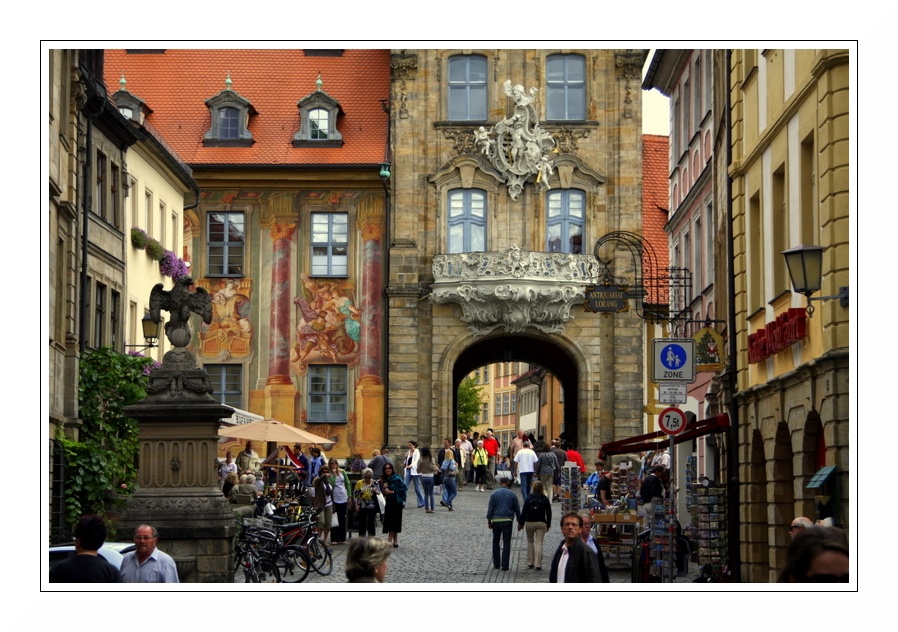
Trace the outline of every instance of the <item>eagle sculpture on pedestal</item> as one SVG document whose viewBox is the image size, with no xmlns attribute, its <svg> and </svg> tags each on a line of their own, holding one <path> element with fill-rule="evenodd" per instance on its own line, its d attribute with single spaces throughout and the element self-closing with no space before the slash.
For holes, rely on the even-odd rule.
<svg viewBox="0 0 898 632">
<path fill-rule="evenodd" d="M 171 317 L 165 327 L 166 334 L 170 342 L 176 347 L 186 347 L 190 340 L 191 335 L 189 325 L 190 312 L 198 314 L 202 317 L 204 323 L 210 324 L 212 320 L 212 302 L 209 293 L 202 288 L 197 288 L 194 293 L 188 290 L 194 281 L 188 274 L 177 279 L 172 290 L 166 291 L 161 283 L 154 286 L 150 295 L 150 315 L 153 321 L 158 323 L 160 319 L 160 310 L 170 311 Z"/>
</svg>

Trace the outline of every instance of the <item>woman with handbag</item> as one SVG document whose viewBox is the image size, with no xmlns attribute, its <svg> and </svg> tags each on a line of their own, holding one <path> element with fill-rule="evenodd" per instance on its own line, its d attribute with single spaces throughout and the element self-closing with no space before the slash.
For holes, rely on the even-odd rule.
<svg viewBox="0 0 898 632">
<path fill-rule="evenodd" d="M 459 469 L 454 457 L 453 450 L 447 449 L 444 454 L 444 459 L 441 465 L 441 469 L 443 477 L 443 497 L 440 504 L 447 507 L 449 511 L 453 511 L 452 503 L 457 494 L 457 477 Z"/>
<path fill-rule="evenodd" d="M 331 543 L 335 545 L 345 544 L 346 538 L 346 514 L 349 497 L 352 489 L 347 473 L 340 468 L 338 462 L 335 458 L 331 458 L 328 462 L 330 473 L 329 481 L 333 489 L 333 506 L 337 524 L 332 530 L 331 535 Z"/>
<path fill-rule="evenodd" d="M 362 479 L 356 483 L 353 493 L 353 501 L 358 512 L 359 536 L 375 536 L 375 519 L 379 509 L 377 496 L 381 494 L 380 486 L 373 479 L 373 472 L 369 467 L 362 470 Z"/>
<path fill-rule="evenodd" d="M 420 448 L 420 457 L 418 461 L 417 469 L 423 489 L 424 499 L 424 506 L 426 513 L 434 513 L 434 500 L 435 474 L 440 470 L 434 462 L 429 448 Z"/>
<path fill-rule="evenodd" d="M 313 510 L 323 510 L 318 515 L 317 521 L 318 529 L 321 531 L 322 541 L 328 547 L 328 538 L 330 533 L 333 513 L 333 488 L 330 482 L 329 477 L 326 473 L 323 473 L 312 481 L 313 494 L 312 505 Z"/>
<path fill-rule="evenodd" d="M 384 467 L 384 479 L 382 490 L 386 500 L 385 510 L 383 518 L 383 532 L 388 534 L 388 541 L 392 542 L 394 548 L 398 547 L 398 534 L 402 529 L 402 514 L 406 501 L 407 488 L 402 478 L 395 471 L 391 463 L 386 463 Z"/>
</svg>

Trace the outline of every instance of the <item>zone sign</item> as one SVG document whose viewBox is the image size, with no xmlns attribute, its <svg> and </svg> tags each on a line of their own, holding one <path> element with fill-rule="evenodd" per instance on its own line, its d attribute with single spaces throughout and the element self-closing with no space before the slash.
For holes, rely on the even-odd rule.
<svg viewBox="0 0 898 632">
<path fill-rule="evenodd" d="M 695 340 L 689 339 L 658 338 L 653 340 L 653 381 L 657 383 L 666 381 L 695 382 L 696 377 L 694 352 Z"/>
<path fill-rule="evenodd" d="M 686 416 L 684 412 L 678 408 L 674 407 L 670 407 L 663 410 L 660 415 L 658 421 L 661 430 L 668 435 L 675 435 L 679 434 L 685 430 L 687 423 Z"/>
</svg>

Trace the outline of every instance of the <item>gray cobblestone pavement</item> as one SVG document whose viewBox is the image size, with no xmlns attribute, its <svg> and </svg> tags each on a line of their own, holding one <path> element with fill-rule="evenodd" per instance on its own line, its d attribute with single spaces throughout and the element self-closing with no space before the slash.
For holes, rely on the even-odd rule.
<svg viewBox="0 0 898 632">
<path fill-rule="evenodd" d="M 436 510 L 432 515 L 416 507 L 414 490 L 408 496 L 410 501 L 404 511 L 403 530 L 399 535 L 399 545 L 390 556 L 386 581 L 391 583 L 459 583 L 524 584 L 548 583 L 551 559 L 562 538 L 558 525 L 561 514 L 561 503 L 552 503 L 553 523 L 544 540 L 542 571 L 527 568 L 527 544 L 525 532 L 514 529 L 511 544 L 510 571 L 494 570 L 492 562 L 492 533 L 487 527 L 486 515 L 490 491 L 477 492 L 473 483 L 460 490 L 451 512 L 439 505 L 440 495 L 435 491 Z M 302 584 L 346 583 L 344 564 L 348 544 L 332 546 L 334 558 L 333 572 L 328 576 L 310 575 Z M 611 559 L 606 558 L 612 583 L 631 583 L 629 564 L 616 569 Z M 695 563 L 690 565 L 691 575 L 676 581 L 687 582 L 698 575 Z M 377 537 L 387 537 L 381 533 L 381 524 L 377 523 Z M 459 546 L 463 547 L 467 555 L 459 556 Z M 452 564 L 440 564 L 440 560 L 452 560 Z M 513 489 L 520 499 L 520 486 Z M 357 532 L 352 532 L 352 538 L 358 537 Z M 624 562 L 628 559 L 624 552 Z M 467 563 L 459 563 L 463 558 Z"/>
</svg>

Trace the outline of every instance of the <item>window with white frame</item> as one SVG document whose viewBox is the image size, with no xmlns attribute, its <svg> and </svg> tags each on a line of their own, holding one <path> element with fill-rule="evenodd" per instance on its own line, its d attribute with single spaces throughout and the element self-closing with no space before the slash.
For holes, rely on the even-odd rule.
<svg viewBox="0 0 898 632">
<path fill-rule="evenodd" d="M 497 416 L 501 416 L 502 414 L 502 409 L 501 396 L 496 394 L 495 399 L 495 410 L 494 415 Z"/>
<path fill-rule="evenodd" d="M 510 411 L 509 393 L 505 393 L 502 397 L 503 398 L 502 411 L 502 415 L 508 415 Z"/>
<path fill-rule="evenodd" d="M 204 135 L 203 142 L 205 146 L 218 147 L 250 147 L 254 142 L 253 136 L 248 128 L 250 116 L 257 113 L 251 103 L 229 88 L 205 102 L 210 112 L 211 127 Z"/>
<path fill-rule="evenodd" d="M 487 117 L 487 61 L 485 57 L 478 55 L 457 55 L 449 58 L 448 87 L 448 119 L 454 121 L 485 121 Z"/>
<path fill-rule="evenodd" d="M 486 224 L 487 220 L 486 195 L 484 191 L 475 189 L 461 189 L 448 192 L 448 253 L 481 252 L 486 250 Z"/>
<path fill-rule="evenodd" d="M 244 219 L 244 212 L 212 212 L 207 215 L 207 276 L 220 277 L 241 277 L 245 276 L 244 259 L 245 242 Z"/>
<path fill-rule="evenodd" d="M 308 369 L 308 410 L 307 418 L 310 423 L 346 423 L 348 419 L 348 368 L 344 365 L 310 365 Z"/>
<path fill-rule="evenodd" d="M 338 129 L 338 118 L 342 110 L 337 100 L 331 97 L 320 89 L 301 99 L 298 104 L 300 121 L 300 129 L 294 134 L 292 143 L 294 147 L 341 147 L 344 141 L 341 133 Z"/>
<path fill-rule="evenodd" d="M 213 396 L 216 400 L 228 406 L 243 408 L 242 391 L 242 365 L 234 364 L 205 364 L 204 368 L 208 374 Z"/>
<path fill-rule="evenodd" d="M 581 191 L 573 190 L 551 191 L 547 196 L 547 213 L 546 226 L 547 234 L 546 251 L 551 252 L 558 252 L 572 254 L 582 254 L 582 248 L 584 225 L 585 194 Z"/>
<path fill-rule="evenodd" d="M 312 276 L 317 277 L 337 276 L 344 277 L 348 275 L 348 213 L 311 213 L 311 264 Z"/>
<path fill-rule="evenodd" d="M 548 55 L 546 62 L 546 119 L 551 120 L 586 120 L 586 64 L 583 56 L 571 54 Z"/>
</svg>

